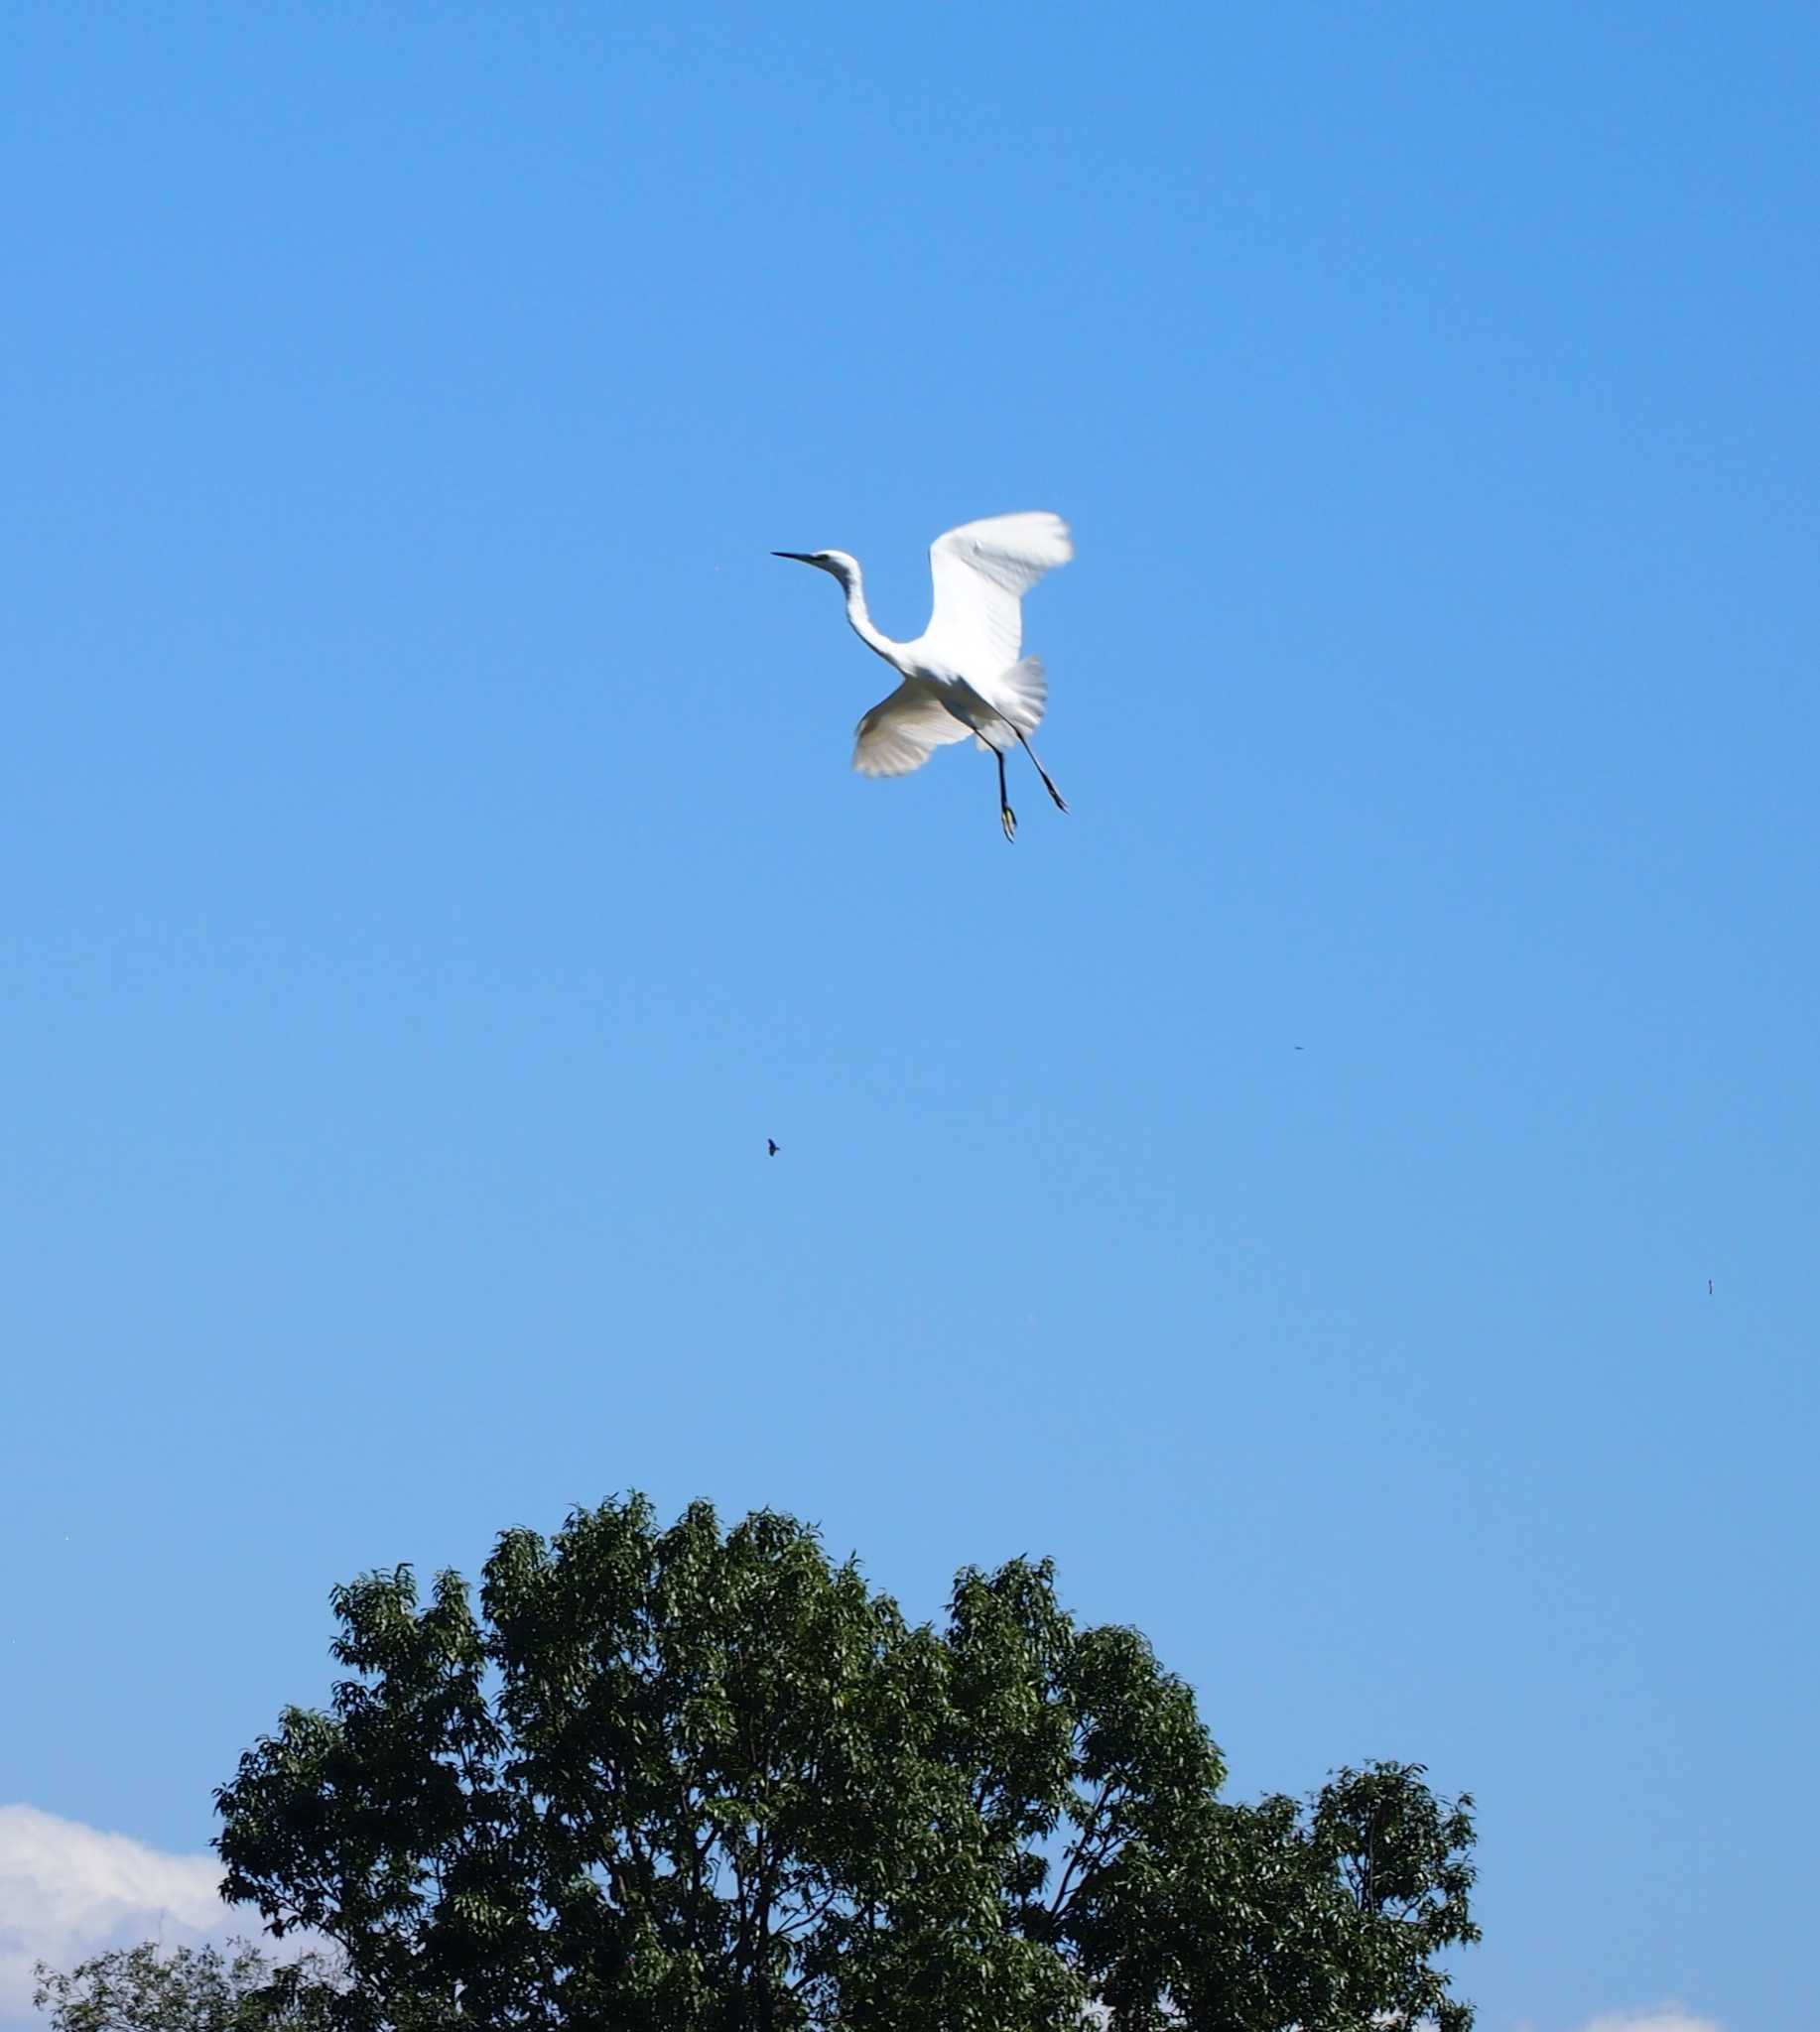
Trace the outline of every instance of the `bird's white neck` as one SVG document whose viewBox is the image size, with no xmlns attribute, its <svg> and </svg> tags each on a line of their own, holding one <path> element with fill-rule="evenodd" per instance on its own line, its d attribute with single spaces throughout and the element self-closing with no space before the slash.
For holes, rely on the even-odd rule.
<svg viewBox="0 0 1820 2032">
<path fill-rule="evenodd" d="M 836 572 L 845 592 L 846 614 L 851 627 L 865 645 L 886 660 L 897 664 L 894 652 L 898 646 L 880 632 L 872 622 L 866 605 L 860 569 L 855 562 Z"/>
</svg>

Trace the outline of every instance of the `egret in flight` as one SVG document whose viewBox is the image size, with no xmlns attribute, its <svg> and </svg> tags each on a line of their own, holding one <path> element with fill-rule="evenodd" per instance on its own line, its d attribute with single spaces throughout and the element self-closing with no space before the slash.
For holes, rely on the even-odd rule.
<svg viewBox="0 0 1820 2032">
<path fill-rule="evenodd" d="M 1021 598 L 1047 571 L 1070 561 L 1074 554 L 1068 526 L 1054 513 L 1028 512 L 975 521 L 948 531 L 930 546 L 934 606 L 927 630 L 913 641 L 897 642 L 882 635 L 869 618 L 858 561 L 842 551 L 772 554 L 823 569 L 842 584 L 849 623 L 862 642 L 901 673 L 902 683 L 858 721 L 852 767 L 868 777 L 899 776 L 919 768 L 935 748 L 973 737 L 996 759 L 1000 818 L 1007 840 L 1014 840 L 1016 821 L 1006 795 L 1005 754 L 1014 741 L 1025 749 L 1058 810 L 1069 810 L 1029 742 L 1045 711 L 1047 691 L 1041 660 L 1021 658 Z"/>
</svg>

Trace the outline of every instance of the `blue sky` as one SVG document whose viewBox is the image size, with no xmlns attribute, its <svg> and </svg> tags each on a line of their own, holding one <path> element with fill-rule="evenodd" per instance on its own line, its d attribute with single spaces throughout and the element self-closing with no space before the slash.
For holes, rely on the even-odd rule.
<svg viewBox="0 0 1820 2032">
<path fill-rule="evenodd" d="M 477 1567 L 495 1531 L 626 1488 L 805 1514 L 916 1612 L 934 1613 L 958 1565 L 1048 1551 L 1083 1617 L 1137 1622 L 1195 1686 L 1241 1793 L 1310 1787 L 1340 1761 L 1405 1756 L 1480 1800 L 1484 1943 L 1460 1970 L 1490 2032 L 1561 2032 L 1671 1997 L 1728 2031 L 1808 2023 L 1812 1768 L 1818 911 L 1814 19 L 1789 7 L 833 9 L 17 9 L 0 71 L 4 251 L 0 1024 L 8 1126 L 0 1147 L 0 1549 L 9 1606 L 0 1798 L 184 1858 L 210 1839 L 210 1790 L 284 1704 L 326 1695 L 329 1585 L 377 1564 Z M 959 748 L 896 784 L 848 774 L 850 726 L 888 675 L 846 634 L 835 588 L 770 551 L 853 550 L 887 633 L 922 628 L 930 537 L 974 515 L 1060 510 L 1080 550 L 1026 610 L 1053 686 L 1043 753 L 1075 809 L 1062 819 L 1023 775 L 1016 848 L 999 837 L 989 763 Z"/>
</svg>

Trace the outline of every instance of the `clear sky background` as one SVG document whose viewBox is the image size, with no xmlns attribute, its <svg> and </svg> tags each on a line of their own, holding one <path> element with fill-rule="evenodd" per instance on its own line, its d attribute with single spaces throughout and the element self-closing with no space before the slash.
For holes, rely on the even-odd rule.
<svg viewBox="0 0 1820 2032">
<path fill-rule="evenodd" d="M 1670 1998 L 1732 2032 L 1811 2026 L 1819 991 L 1816 21 L 1799 6 L 783 8 L 24 6 L 0 51 L 1 296 L 0 1547 L 6 1601 L 0 1787 L 20 1829 L 114 1830 L 177 1859 L 206 1847 L 213 1787 L 285 1703 L 326 1697 L 330 1584 L 399 1560 L 476 1569 L 496 1531 L 624 1489 L 798 1512 L 921 1614 L 964 1563 L 1050 1552 L 1082 1617 L 1136 1622 L 1195 1687 L 1240 1793 L 1314 1787 L 1340 1761 L 1409 1757 L 1480 1802 L 1484 1945 L 1460 1966 L 1488 2032 L 1561 2032 Z M 1025 610 L 1053 686 L 1043 749 L 1073 816 L 1018 774 L 1019 843 L 999 836 L 989 762 L 961 748 L 896 784 L 847 773 L 851 723 L 891 680 L 845 631 L 836 587 L 770 551 L 851 549 L 888 633 L 924 625 L 929 538 L 961 519 L 1039 506 L 1068 516 L 1080 555 Z"/>
</svg>

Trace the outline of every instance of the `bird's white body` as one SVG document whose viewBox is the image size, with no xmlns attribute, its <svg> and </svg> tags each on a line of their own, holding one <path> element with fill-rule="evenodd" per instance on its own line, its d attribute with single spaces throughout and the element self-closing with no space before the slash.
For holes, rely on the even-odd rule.
<svg viewBox="0 0 1820 2032">
<path fill-rule="evenodd" d="M 1045 714 L 1047 692 L 1041 661 L 1021 657 L 1021 597 L 1048 571 L 1073 559 L 1070 532 L 1059 517 L 1043 511 L 978 520 L 949 531 L 930 546 L 934 598 L 931 621 L 921 636 L 903 643 L 885 637 L 869 619 L 859 562 L 842 551 L 780 555 L 826 570 L 842 583 L 849 622 L 858 638 L 902 675 L 900 686 L 860 718 L 852 767 L 870 777 L 898 776 L 917 769 L 937 747 L 974 737 L 999 760 L 1001 818 L 1009 838 L 1016 824 L 1003 795 L 1003 754 L 1017 742 L 1025 745 Z M 1058 807 L 1067 808 L 1038 762 L 1037 766 Z"/>
</svg>

